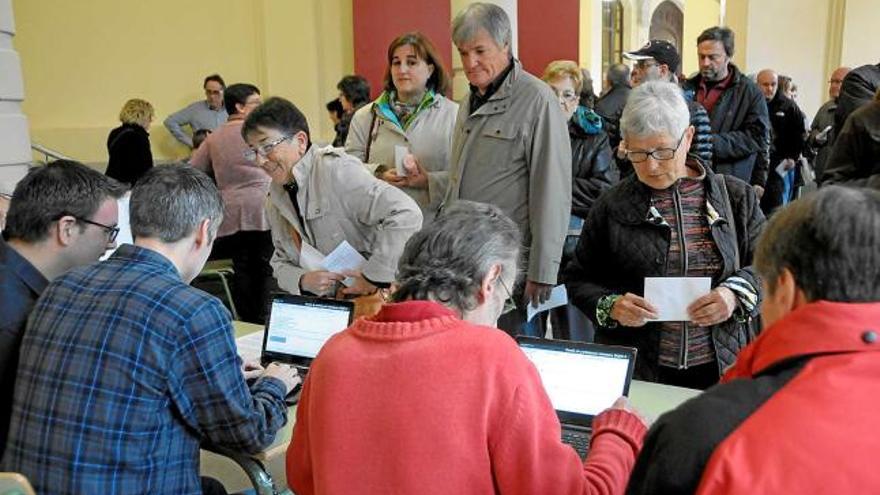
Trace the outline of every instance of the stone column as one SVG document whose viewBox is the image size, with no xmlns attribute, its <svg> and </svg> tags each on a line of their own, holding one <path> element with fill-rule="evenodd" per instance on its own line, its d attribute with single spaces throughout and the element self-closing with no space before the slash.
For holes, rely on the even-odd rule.
<svg viewBox="0 0 880 495">
<path fill-rule="evenodd" d="M 11 0 L 0 0 L 0 192 L 11 193 L 14 186 L 26 173 L 32 160 L 27 120 L 21 110 L 21 104 L 24 98 L 24 91 L 20 60 L 12 45 L 12 41 L 15 31 Z"/>
</svg>

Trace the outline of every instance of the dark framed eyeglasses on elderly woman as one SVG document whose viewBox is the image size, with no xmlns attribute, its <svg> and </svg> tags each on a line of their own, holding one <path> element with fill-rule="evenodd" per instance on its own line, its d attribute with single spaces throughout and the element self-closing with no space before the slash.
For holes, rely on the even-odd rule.
<svg viewBox="0 0 880 495">
<path fill-rule="evenodd" d="M 498 281 L 505 291 L 508 297 L 505 299 L 502 311 L 502 314 L 505 314 L 517 309 L 517 306 L 511 292 L 507 286 L 499 275 Z"/>
<path fill-rule="evenodd" d="M 625 153 L 626 158 L 632 163 L 640 163 L 646 161 L 648 157 L 652 157 L 656 160 L 661 161 L 665 161 L 673 159 L 677 150 L 680 146 L 687 129 L 681 136 L 674 148 L 660 148 L 650 151 L 634 151 L 626 150 Z"/>
</svg>

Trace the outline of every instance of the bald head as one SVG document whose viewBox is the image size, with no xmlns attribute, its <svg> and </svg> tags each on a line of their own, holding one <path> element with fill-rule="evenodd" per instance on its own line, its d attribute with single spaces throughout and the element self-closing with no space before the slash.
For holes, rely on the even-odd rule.
<svg viewBox="0 0 880 495">
<path fill-rule="evenodd" d="M 841 89 L 843 80 L 851 69 L 848 67 L 843 66 L 834 70 L 831 75 L 829 81 L 829 95 L 831 99 L 837 99 Z"/>
<path fill-rule="evenodd" d="M 778 74 L 771 69 L 764 69 L 758 73 L 756 80 L 757 84 L 768 102 L 772 100 L 776 93 L 778 88 Z"/>
</svg>

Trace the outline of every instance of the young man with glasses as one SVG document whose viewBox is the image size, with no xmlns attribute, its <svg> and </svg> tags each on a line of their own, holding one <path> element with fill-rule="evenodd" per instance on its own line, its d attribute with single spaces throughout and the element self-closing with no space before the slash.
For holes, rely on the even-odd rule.
<svg viewBox="0 0 880 495">
<path fill-rule="evenodd" d="M 5 447 L 12 402 L 19 348 L 27 319 L 37 299 L 50 281 L 73 268 L 95 262 L 108 249 L 113 248 L 118 230 L 116 225 L 118 213 L 117 200 L 124 192 L 123 187 L 113 180 L 77 162 L 61 160 L 33 170 L 19 182 L 13 193 L 0 246 L 0 458 Z"/>
<path fill-rule="evenodd" d="M 167 117 L 163 124 L 177 140 L 192 150 L 193 146 L 192 136 L 183 130 L 183 126 L 189 126 L 192 133 L 204 129 L 212 131 L 227 121 L 228 115 L 227 110 L 224 105 L 224 94 L 226 87 L 224 80 L 219 74 L 213 74 L 206 77 L 203 84 L 205 99 L 193 103 Z"/>
<path fill-rule="evenodd" d="M 245 155 L 268 173 L 272 180 L 266 209 L 274 244 L 274 253 L 271 262 L 279 287 L 293 294 L 308 293 L 320 296 L 335 296 L 340 283 L 347 277 L 352 277 L 340 295 L 355 296 L 372 294 L 393 282 L 397 261 L 408 238 L 422 227 L 422 213 L 415 201 L 399 189 L 374 177 L 358 159 L 332 147 L 320 148 L 311 144 L 308 124 L 303 114 L 290 102 L 281 98 L 271 98 L 249 114 L 242 129 L 242 135 L 251 149 Z M 367 259 L 357 273 L 338 273 L 324 270 L 314 258 L 328 255 L 345 240 Z"/>
</svg>

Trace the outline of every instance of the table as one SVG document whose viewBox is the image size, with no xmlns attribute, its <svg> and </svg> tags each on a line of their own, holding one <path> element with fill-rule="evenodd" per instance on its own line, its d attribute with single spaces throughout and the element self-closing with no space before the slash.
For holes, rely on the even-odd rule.
<svg viewBox="0 0 880 495">
<path fill-rule="evenodd" d="M 630 389 L 630 399 L 634 407 L 648 419 L 654 421 L 665 412 L 674 408 L 683 402 L 697 395 L 702 391 L 634 380 Z M 213 477 L 221 481 L 229 492 L 245 490 L 251 487 L 242 470 L 229 459 L 203 451 L 201 455 L 201 469 L 202 475 Z M 287 424 L 279 431 L 273 444 L 264 452 L 258 456 L 264 463 L 275 480 L 278 487 L 286 487 L 285 454 L 291 438 L 295 416 L 296 406 L 292 406 L 289 411 Z M 234 321 L 236 339 L 264 330 L 261 325 Z"/>
</svg>

